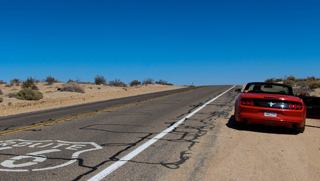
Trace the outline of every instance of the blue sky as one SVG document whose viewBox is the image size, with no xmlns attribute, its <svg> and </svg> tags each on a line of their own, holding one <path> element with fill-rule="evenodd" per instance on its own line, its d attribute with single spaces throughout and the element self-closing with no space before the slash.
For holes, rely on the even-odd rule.
<svg viewBox="0 0 320 181">
<path fill-rule="evenodd" d="M 269 78 L 281 78 L 292 75 L 298 78 L 304 78 L 308 76 L 320 77 L 320 1 L 270 0 L 241 0 L 235 1 L 227 0 L 219 1 L 199 0 L 195 1 L 181 0 L 70 0 L 0 0 L 1 4 L 0 9 L 0 79 L 8 82 L 14 78 L 25 80 L 29 77 L 35 77 L 41 80 L 50 75 L 59 80 L 64 82 L 77 77 L 84 81 L 93 82 L 96 75 L 102 75 L 109 81 L 116 78 L 126 83 L 136 79 L 141 81 L 147 78 L 151 78 L 155 80 L 163 79 L 175 85 L 224 85 L 245 84 L 251 81 L 263 81 Z"/>
</svg>

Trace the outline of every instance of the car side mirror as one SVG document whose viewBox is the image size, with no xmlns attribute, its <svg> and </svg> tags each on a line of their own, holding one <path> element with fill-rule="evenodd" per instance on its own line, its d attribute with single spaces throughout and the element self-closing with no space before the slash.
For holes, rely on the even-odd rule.
<svg viewBox="0 0 320 181">
<path fill-rule="evenodd" d="M 241 93 L 241 89 L 235 89 L 235 92 Z"/>
</svg>

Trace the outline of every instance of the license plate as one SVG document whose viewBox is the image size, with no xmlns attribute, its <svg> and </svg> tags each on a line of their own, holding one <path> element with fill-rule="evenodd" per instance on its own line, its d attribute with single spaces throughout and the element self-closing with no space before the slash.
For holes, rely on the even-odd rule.
<svg viewBox="0 0 320 181">
<path fill-rule="evenodd" d="M 276 124 L 273 122 L 264 122 L 267 124 Z"/>
<path fill-rule="evenodd" d="M 277 113 L 275 112 L 264 112 L 264 116 L 269 117 L 277 117 Z"/>
</svg>

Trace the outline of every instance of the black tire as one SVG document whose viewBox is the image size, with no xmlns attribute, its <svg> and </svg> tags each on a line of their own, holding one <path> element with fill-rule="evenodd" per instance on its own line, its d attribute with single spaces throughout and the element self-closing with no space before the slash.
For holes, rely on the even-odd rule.
<svg viewBox="0 0 320 181">
<path fill-rule="evenodd" d="M 243 125 L 243 123 L 241 122 L 239 122 L 235 120 L 233 122 L 234 127 L 242 127 Z"/>
<path fill-rule="evenodd" d="M 305 130 L 305 126 L 297 128 L 296 127 L 296 131 L 299 133 L 303 133 Z"/>
</svg>

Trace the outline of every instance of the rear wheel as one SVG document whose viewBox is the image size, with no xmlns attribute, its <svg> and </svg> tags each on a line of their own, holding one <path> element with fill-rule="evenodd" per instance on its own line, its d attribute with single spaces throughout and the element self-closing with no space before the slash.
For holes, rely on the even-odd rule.
<svg viewBox="0 0 320 181">
<path fill-rule="evenodd" d="M 234 127 L 242 127 L 243 125 L 243 123 L 241 122 L 239 122 L 235 120 L 233 122 Z"/>
<path fill-rule="evenodd" d="M 296 131 L 299 133 L 303 133 L 305 130 L 305 126 L 297 128 L 296 127 Z"/>
</svg>

